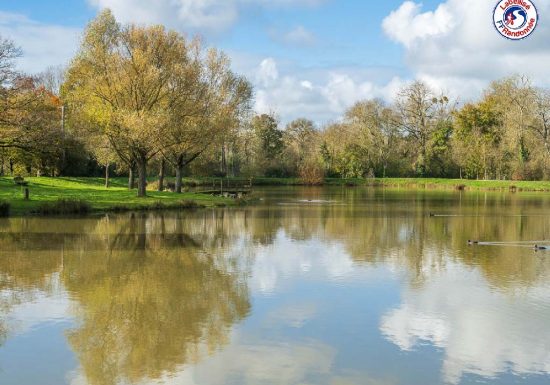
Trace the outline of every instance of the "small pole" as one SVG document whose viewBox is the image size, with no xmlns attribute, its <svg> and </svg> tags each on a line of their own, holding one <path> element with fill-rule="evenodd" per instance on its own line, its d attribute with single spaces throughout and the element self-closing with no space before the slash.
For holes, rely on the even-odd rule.
<svg viewBox="0 0 550 385">
<path fill-rule="evenodd" d="M 223 195 L 223 179 L 224 178 L 220 179 L 220 195 Z"/>
<path fill-rule="evenodd" d="M 24 189 L 24 200 L 28 201 L 30 198 L 29 199 L 30 193 L 29 189 L 30 188 L 26 187 Z"/>
</svg>

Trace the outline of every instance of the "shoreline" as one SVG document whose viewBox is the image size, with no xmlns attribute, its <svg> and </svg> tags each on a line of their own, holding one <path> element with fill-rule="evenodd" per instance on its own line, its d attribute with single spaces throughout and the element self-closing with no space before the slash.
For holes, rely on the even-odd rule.
<svg viewBox="0 0 550 385">
<path fill-rule="evenodd" d="M 252 178 L 252 184 L 257 187 L 296 186 L 324 187 L 329 186 L 358 187 L 375 187 L 404 188 L 422 190 L 434 190 L 441 189 L 445 190 L 474 191 L 530 192 L 550 192 L 550 181 L 521 181 L 499 180 L 477 180 L 455 179 L 431 178 L 374 178 L 370 179 L 356 178 L 340 179 L 342 178 L 325 178 L 323 183 L 317 184 L 309 184 L 305 183 L 298 178 L 262 178 Z M 211 186 L 223 179 L 221 178 L 186 178 L 184 182 L 189 186 L 198 187 Z M 222 178 L 228 183 L 240 183 L 249 182 L 249 178 Z"/>
<path fill-rule="evenodd" d="M 184 210 L 236 206 L 252 203 L 254 199 L 236 199 L 193 192 L 188 189 L 207 187 L 213 190 L 218 189 L 223 179 L 224 188 L 251 182 L 249 178 L 183 178 L 186 192 L 180 193 L 149 191 L 147 198 L 137 198 L 135 190 L 128 190 L 126 186 L 127 178 L 112 178 L 110 188 L 103 187 L 103 178 L 36 177 L 26 178 L 30 192 L 30 200 L 24 201 L 22 187 L 14 184 L 12 177 L 0 177 L 0 217 L 95 214 L 137 211 Z M 252 178 L 252 187 L 345 187 L 352 188 L 361 187 L 419 190 L 464 191 L 485 191 L 517 193 L 522 192 L 550 192 L 550 181 L 492 181 L 424 178 L 396 178 L 352 179 L 326 178 L 322 184 L 315 185 L 307 184 L 296 178 Z M 8 203 L 8 215 L 2 215 L 2 203 Z M 173 179 L 167 177 L 167 182 Z M 150 178 L 151 183 L 156 179 Z"/>
</svg>

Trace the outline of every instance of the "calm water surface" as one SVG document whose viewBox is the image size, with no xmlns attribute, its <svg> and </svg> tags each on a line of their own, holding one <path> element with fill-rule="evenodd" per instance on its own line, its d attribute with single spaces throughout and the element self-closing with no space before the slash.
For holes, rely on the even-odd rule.
<svg viewBox="0 0 550 385">
<path fill-rule="evenodd" d="M 15 218 L 0 221 L 0 385 L 118 385 L 151 384 L 188 385 L 246 384 L 370 384 L 374 385 L 485 384 L 550 384 L 550 251 L 533 251 L 532 246 L 550 238 L 550 194 L 517 194 L 391 191 L 367 189 L 263 189 L 264 202 L 258 206 L 182 213 L 128 214 L 78 219 Z M 468 239 L 506 243 L 490 245 L 467 246 Z"/>
</svg>

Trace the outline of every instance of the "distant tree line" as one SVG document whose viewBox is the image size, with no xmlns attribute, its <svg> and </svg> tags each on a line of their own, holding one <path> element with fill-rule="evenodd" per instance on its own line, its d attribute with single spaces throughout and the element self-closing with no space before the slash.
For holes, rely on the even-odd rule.
<svg viewBox="0 0 550 385">
<path fill-rule="evenodd" d="M 16 70 L 15 61 L 22 53 L 12 41 L 0 38 L 0 175 L 95 176 L 103 174 L 108 188 L 110 174 L 128 175 L 129 188 L 136 188 L 139 196 L 146 195 L 147 178 L 158 174 L 157 190 L 165 190 L 167 176 L 176 177 L 172 189 L 181 193 L 183 176 L 298 177 L 311 184 L 321 183 L 325 177 L 353 178 L 374 177 L 451 177 L 455 178 L 537 180 L 550 178 L 550 90 L 535 87 L 524 77 L 514 76 L 491 83 L 478 102 L 459 104 L 418 81 L 403 88 L 391 104 L 376 99 L 360 101 L 346 111 L 341 121 L 320 127 L 304 117 L 282 127 L 274 114 L 255 115 L 251 109 L 253 89 L 247 80 L 231 71 L 229 58 L 219 50 L 205 48 L 199 39 L 188 39 L 161 26 L 146 27 L 119 23 L 107 9 L 86 27 L 79 50 L 67 68 L 50 68 L 40 75 L 28 76 Z"/>
</svg>

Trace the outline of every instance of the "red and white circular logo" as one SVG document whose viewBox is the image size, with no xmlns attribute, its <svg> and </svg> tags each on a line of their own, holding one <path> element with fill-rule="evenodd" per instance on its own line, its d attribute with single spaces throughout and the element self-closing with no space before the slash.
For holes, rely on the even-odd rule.
<svg viewBox="0 0 550 385">
<path fill-rule="evenodd" d="M 538 21 L 538 13 L 536 7 L 532 1 L 528 0 L 502 0 L 497 3 L 494 12 L 494 25 L 498 32 L 503 36 L 511 40 L 520 40 L 529 36 L 536 28 Z"/>
</svg>

